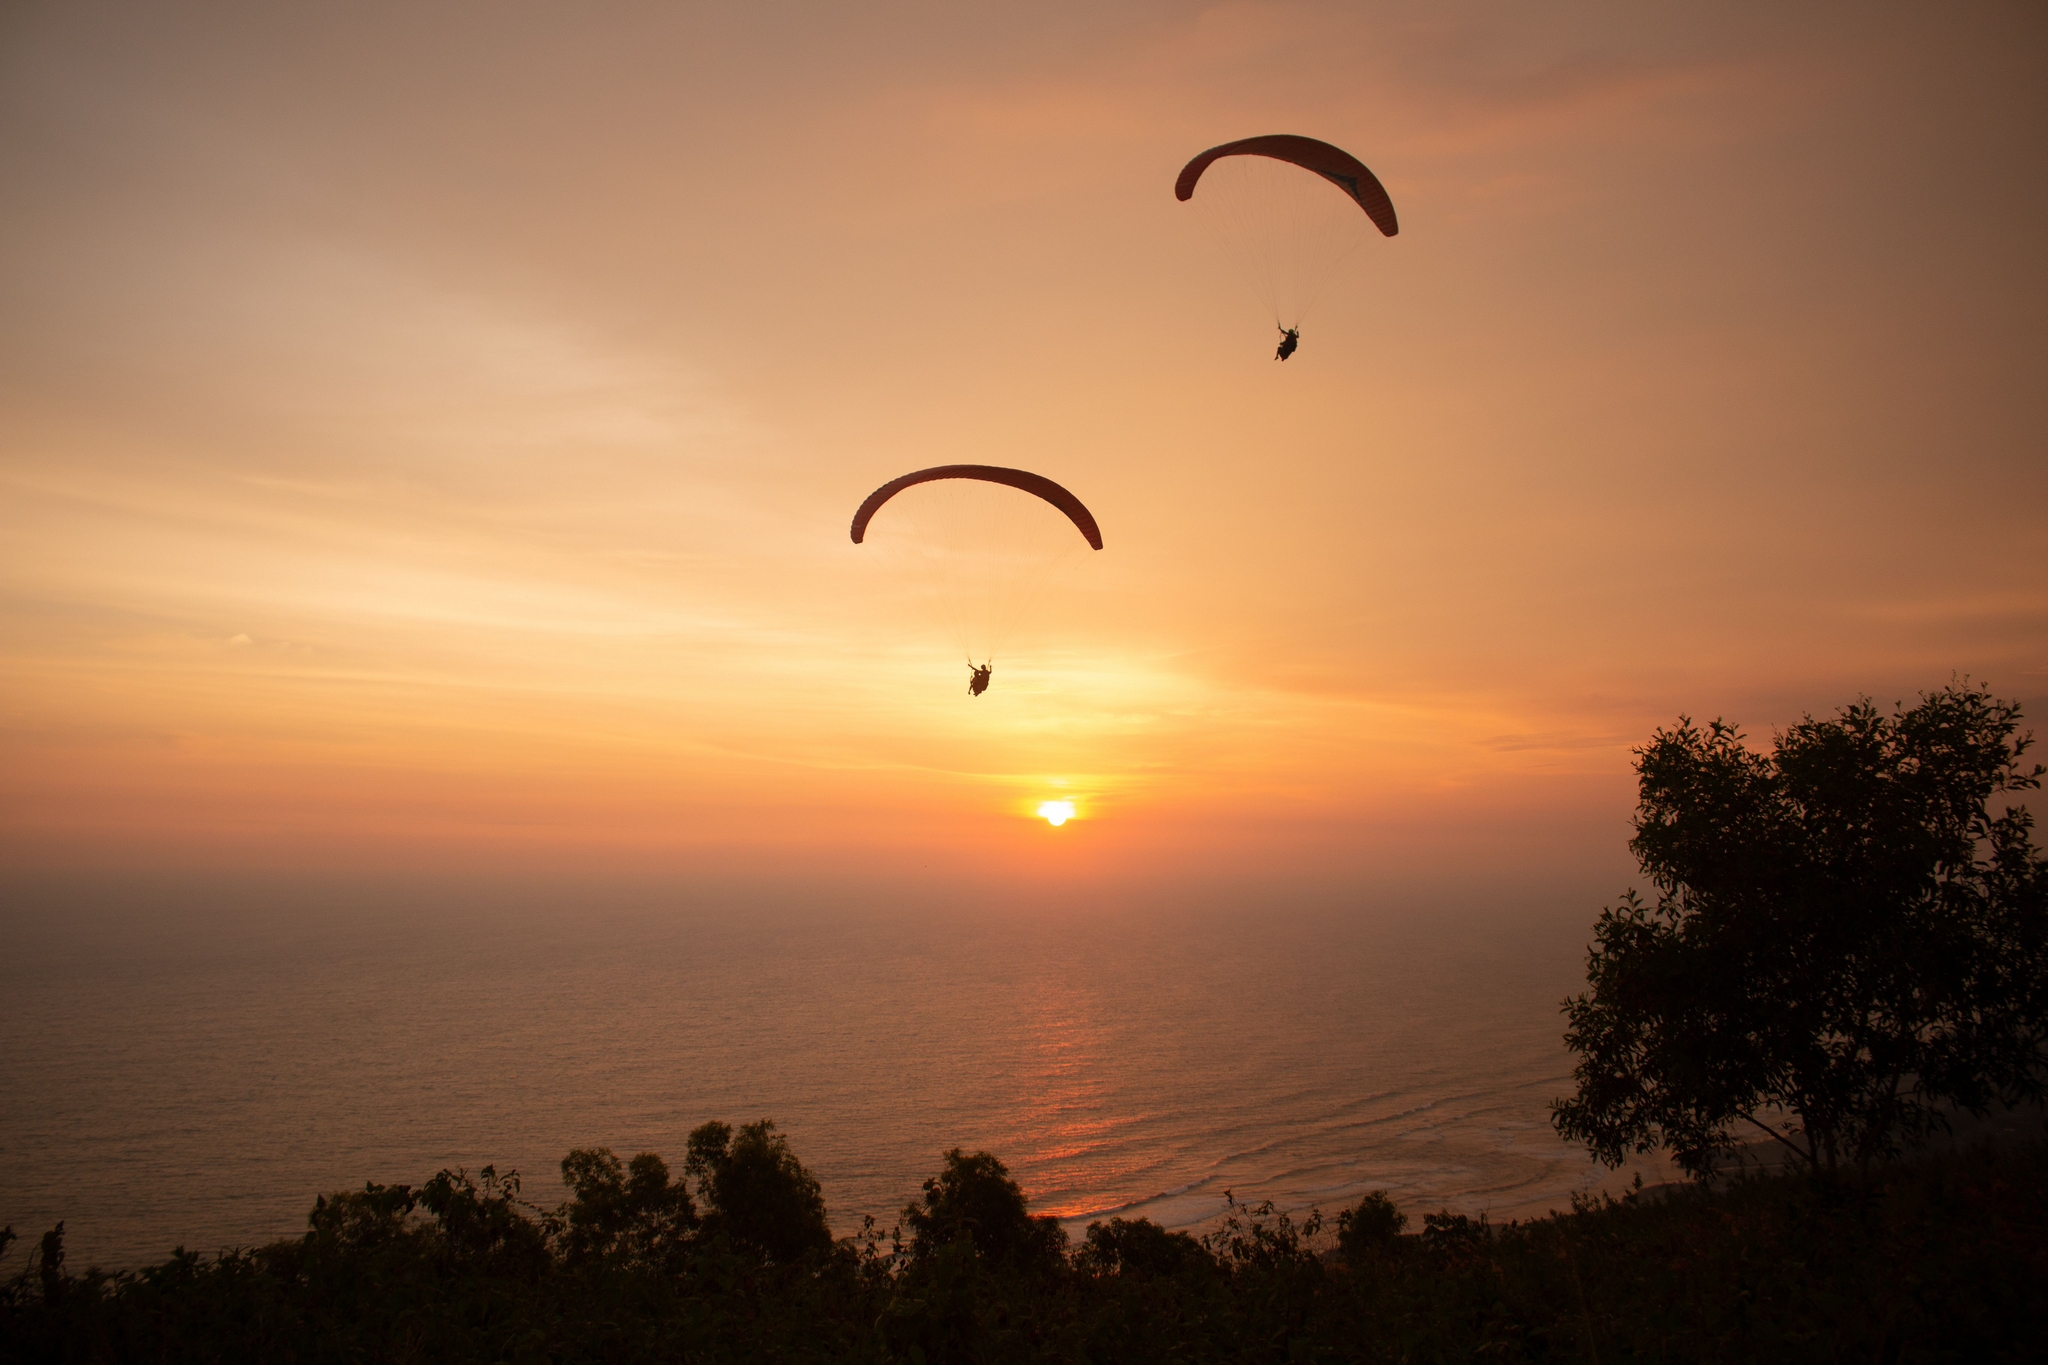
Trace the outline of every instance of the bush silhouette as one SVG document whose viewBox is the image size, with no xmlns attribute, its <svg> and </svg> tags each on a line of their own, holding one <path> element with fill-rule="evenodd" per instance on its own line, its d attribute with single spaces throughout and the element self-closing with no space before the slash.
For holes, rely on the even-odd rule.
<svg viewBox="0 0 2048 1365">
<path fill-rule="evenodd" d="M 666 1163 L 655 1153 L 641 1153 L 626 1166 L 607 1148 L 573 1150 L 561 1163 L 562 1175 L 573 1196 L 555 1214 L 563 1260 L 570 1266 L 603 1263 L 672 1269 L 680 1264 L 699 1219 L 683 1181 L 673 1181 Z"/>
<path fill-rule="evenodd" d="M 698 1191 L 705 1203 L 704 1232 L 723 1238 L 736 1250 L 786 1264 L 830 1248 L 832 1241 L 819 1182 L 798 1160 L 770 1120 L 763 1120 L 734 1129 L 714 1120 L 690 1133 L 685 1169 L 698 1180 Z"/>
<path fill-rule="evenodd" d="M 500 1176 L 494 1166 L 486 1166 L 473 1181 L 465 1171 L 442 1171 L 426 1182 L 419 1192 L 416 1202 L 432 1214 L 439 1228 L 439 1254 L 459 1267 L 531 1280 L 545 1274 L 550 1264 L 545 1229 L 522 1212 L 519 1177 L 515 1171 Z"/>
<path fill-rule="evenodd" d="M 1339 1250 L 1346 1260 L 1356 1264 L 1395 1247 L 1408 1221 L 1407 1216 L 1397 1208 L 1384 1190 L 1375 1190 L 1365 1195 L 1355 1207 L 1339 1212 L 1336 1219 Z"/>
<path fill-rule="evenodd" d="M 924 1199 L 907 1206 L 902 1217 L 913 1233 L 910 1251 L 913 1262 L 929 1260 L 942 1248 L 961 1241 L 971 1245 L 977 1258 L 1006 1269 L 1053 1272 L 1063 1265 L 1067 1237 L 1054 1218 L 1030 1216 L 1022 1189 L 1010 1178 L 1003 1162 L 983 1151 L 967 1156 L 957 1147 L 946 1153 L 941 1173 L 923 1183 Z"/>
<path fill-rule="evenodd" d="M 1570 1214 L 1499 1226 L 1438 1213 L 1421 1238 L 1392 1237 L 1367 1274 L 1330 1274 L 1313 1245 L 1317 1223 L 1234 1203 L 1206 1249 L 1142 1219 L 1098 1222 L 1073 1260 L 1082 1273 L 1057 1274 L 1057 1225 L 1032 1216 L 998 1160 L 952 1153 L 916 1208 L 922 1221 L 907 1255 L 873 1231 L 823 1255 L 748 1263 L 707 1215 L 691 1226 L 684 1188 L 651 1153 L 624 1164 L 603 1149 L 583 1149 L 565 1163 L 575 1198 L 545 1214 L 520 1201 L 516 1176 L 443 1171 L 420 1187 L 372 1185 L 317 1201 L 301 1239 L 206 1258 L 182 1249 L 161 1264 L 122 1274 L 70 1270 L 60 1225 L 36 1243 L 0 1229 L 0 1360 L 599 1361 L 1054 1362 L 1519 1360 L 1707 1362 L 1812 1358 L 1817 1341 L 1838 1359 L 2033 1361 L 2048 1330 L 2048 1234 L 2037 1212 L 2048 1200 L 2048 1149 L 2037 1144 L 1897 1165 L 1855 1191 L 1802 1179 L 1760 1178 L 1648 1200 L 1578 1201 Z M 784 1176 L 802 1169 L 762 1124 L 751 1135 L 711 1130 L 698 1145 L 707 1178 L 744 1166 L 757 1146 Z M 1384 1238 L 1400 1224 L 1391 1204 L 1370 1195 L 1340 1224 L 1357 1237 Z"/>
<path fill-rule="evenodd" d="M 1169 1276 L 1196 1269 L 1215 1269 L 1215 1260 L 1196 1238 L 1184 1232 L 1171 1232 L 1146 1219 L 1115 1218 L 1088 1226 L 1084 1243 L 1075 1256 L 1077 1267 L 1090 1274 L 1145 1277 Z"/>
</svg>

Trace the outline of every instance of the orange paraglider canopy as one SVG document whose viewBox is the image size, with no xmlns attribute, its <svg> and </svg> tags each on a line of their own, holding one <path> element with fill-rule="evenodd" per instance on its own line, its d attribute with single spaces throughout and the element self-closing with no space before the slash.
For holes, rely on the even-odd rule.
<svg viewBox="0 0 2048 1365">
<path fill-rule="evenodd" d="M 1391 200 L 1381 183 L 1366 166 L 1344 150 L 1315 139 L 1296 135 L 1266 135 L 1239 140 L 1208 149 L 1191 160 L 1181 171 L 1174 187 L 1177 200 L 1189 201 L 1202 174 L 1216 160 L 1230 156 L 1249 155 L 1262 156 L 1297 165 L 1330 181 L 1348 194 L 1387 237 L 1398 234 L 1398 221 Z"/>
<path fill-rule="evenodd" d="M 1103 540 L 1094 516 L 1074 494 L 1049 478 L 1028 471 L 996 466 L 961 464 L 928 468 L 901 476 L 879 487 L 865 499 L 855 513 L 851 526 L 851 540 L 862 544 L 869 521 L 882 506 L 898 493 L 915 485 L 944 479 L 967 479 L 1006 485 L 1044 499 L 1067 516 L 1095 550 L 1103 549 Z"/>
</svg>

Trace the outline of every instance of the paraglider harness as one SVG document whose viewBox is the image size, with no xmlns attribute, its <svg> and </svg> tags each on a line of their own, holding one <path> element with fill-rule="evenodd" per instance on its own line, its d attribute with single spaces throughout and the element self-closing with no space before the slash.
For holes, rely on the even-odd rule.
<svg viewBox="0 0 2048 1365">
<path fill-rule="evenodd" d="M 1299 328 L 1283 328 L 1281 341 L 1276 352 L 1276 359 L 1284 362 L 1296 351 L 1299 341 Z"/>
<path fill-rule="evenodd" d="M 970 677 L 968 688 L 971 696 L 979 697 L 989 685 L 992 671 L 992 661 L 979 666 L 973 665 L 970 660 Z"/>
</svg>

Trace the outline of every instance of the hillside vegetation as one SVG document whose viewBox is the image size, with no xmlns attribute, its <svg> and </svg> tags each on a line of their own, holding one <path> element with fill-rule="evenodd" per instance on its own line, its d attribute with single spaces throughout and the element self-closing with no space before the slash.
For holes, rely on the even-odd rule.
<svg viewBox="0 0 2048 1365">
<path fill-rule="evenodd" d="M 15 1264 L 0 1291 L 0 1356 L 10 1360 L 605 1362 L 640 1360 L 954 1362 L 1047 1361 L 1990 1361 L 2035 1359 L 2048 1331 L 2048 1150 L 2040 1145 L 1930 1157 L 1850 1181 L 1779 1175 L 1582 1207 L 1538 1221 L 1497 1226 L 1442 1213 L 1406 1233 L 1404 1216 L 1377 1194 L 1326 1223 L 1241 1206 L 1203 1239 L 1135 1219 L 1098 1223 L 1072 1248 L 1053 1220 L 1035 1217 L 995 1157 L 953 1151 L 895 1229 L 831 1241 L 816 1183 L 768 1122 L 733 1130 L 713 1123 L 693 1134 L 683 1176 L 649 1153 L 624 1163 L 603 1150 L 575 1152 L 562 1164 L 568 1199 L 546 1209 L 526 1200 L 516 1176 L 444 1171 L 418 1188 L 373 1185 L 317 1201 L 301 1239 L 206 1258 L 183 1250 L 140 1272 L 71 1272 L 58 1230 L 8 1249 Z"/>
</svg>

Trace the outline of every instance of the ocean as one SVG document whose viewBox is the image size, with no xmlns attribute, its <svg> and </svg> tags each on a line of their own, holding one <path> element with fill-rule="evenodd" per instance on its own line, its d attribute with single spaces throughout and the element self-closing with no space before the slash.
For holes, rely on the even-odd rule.
<svg viewBox="0 0 2048 1365">
<path fill-rule="evenodd" d="M 597 905 L 571 891 L 309 894 L 280 886 L 209 897 L 137 889 L 84 898 L 13 887 L 0 920 L 8 1041 L 0 1060 L 0 1217 L 28 1241 L 62 1218 L 74 1266 L 129 1267 L 163 1258 L 176 1244 L 207 1252 L 296 1235 L 316 1194 L 372 1181 L 417 1184 L 443 1167 L 518 1169 L 528 1199 L 557 1202 L 560 1158 L 581 1145 L 661 1153 L 679 1168 L 688 1132 L 703 1121 L 773 1119 L 820 1181 L 836 1232 L 853 1233 L 868 1214 L 887 1228 L 953 1146 L 997 1154 L 1041 1211 L 1083 1227 L 1113 1213 L 1198 1230 L 1235 1199 L 1329 1213 L 1379 1188 L 1405 1208 L 1529 1217 L 1613 1178 L 1552 1133 L 1547 1104 L 1570 1087 L 1559 1002 L 1581 986 L 1584 947 L 1598 902 L 1434 904 L 1412 898 L 1176 904 L 826 904 L 823 897 L 610 896 Z"/>
</svg>

